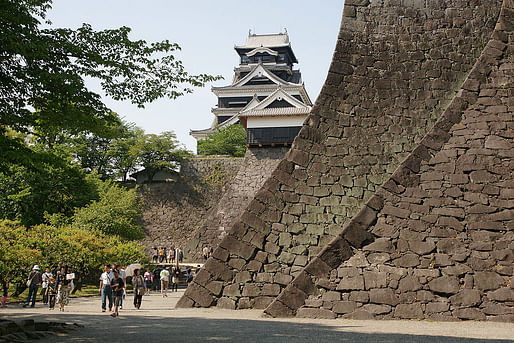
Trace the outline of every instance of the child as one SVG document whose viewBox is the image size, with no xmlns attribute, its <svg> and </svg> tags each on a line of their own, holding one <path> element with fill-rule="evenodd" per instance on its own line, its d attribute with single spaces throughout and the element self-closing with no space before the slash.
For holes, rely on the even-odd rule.
<svg viewBox="0 0 514 343">
<path fill-rule="evenodd" d="M 119 314 L 118 310 L 119 308 L 120 303 L 124 293 L 124 284 L 123 280 L 120 276 L 120 274 L 118 270 L 114 269 L 114 279 L 112 280 L 111 287 L 113 291 L 114 303 L 114 312 L 110 315 L 113 317 L 117 317 Z"/>
<path fill-rule="evenodd" d="M 57 291 L 56 290 L 56 281 L 54 277 L 53 276 L 48 279 L 48 284 L 46 290 L 46 295 L 48 300 L 49 310 L 53 310 L 55 306 L 56 300 Z"/>
<path fill-rule="evenodd" d="M 0 307 L 7 307 L 6 302 L 8 294 L 9 283 L 6 281 L 2 281 L 3 297 L 2 295 L 1 305 Z"/>
</svg>

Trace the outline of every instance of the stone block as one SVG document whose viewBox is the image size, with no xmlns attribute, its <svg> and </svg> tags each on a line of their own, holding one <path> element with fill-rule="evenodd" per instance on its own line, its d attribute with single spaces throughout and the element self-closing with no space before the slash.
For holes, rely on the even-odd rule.
<svg viewBox="0 0 514 343">
<path fill-rule="evenodd" d="M 394 248 L 393 247 L 390 239 L 388 238 L 378 238 L 373 242 L 363 247 L 362 250 L 366 251 L 379 252 L 384 252 L 389 253 L 393 252 Z"/>
<path fill-rule="evenodd" d="M 439 313 L 448 311 L 449 307 L 449 304 L 445 302 L 432 302 L 427 304 L 425 309 L 427 313 Z"/>
<path fill-rule="evenodd" d="M 401 267 L 414 267 L 420 265 L 419 256 L 415 254 L 412 254 L 408 253 L 392 261 L 396 266 Z"/>
<path fill-rule="evenodd" d="M 253 308 L 256 309 L 265 309 L 273 302 L 274 298 L 275 297 L 265 296 L 259 296 L 254 299 L 254 303 Z"/>
<path fill-rule="evenodd" d="M 261 293 L 261 291 L 258 285 L 254 284 L 245 284 L 243 288 L 242 295 L 242 296 L 253 297 L 259 296 Z"/>
<path fill-rule="evenodd" d="M 238 283 L 245 283 L 252 280 L 250 273 L 247 271 L 243 271 L 238 273 L 237 273 L 235 277 L 235 282 Z"/>
<path fill-rule="evenodd" d="M 211 258 L 211 259 L 206 260 L 208 261 L 204 264 L 204 269 L 214 276 L 214 278 L 223 280 L 224 281 L 228 281 L 232 279 L 233 277 L 233 272 L 229 269 L 227 265 L 216 260 Z"/>
<path fill-rule="evenodd" d="M 479 290 L 473 289 L 463 289 L 458 293 L 454 295 L 449 298 L 452 304 L 457 307 L 467 307 L 479 305 L 481 302 L 481 295 Z"/>
<path fill-rule="evenodd" d="M 338 301 L 333 304 L 332 311 L 335 313 L 340 314 L 344 314 L 353 312 L 357 307 L 357 306 L 356 302 L 352 301 Z"/>
<path fill-rule="evenodd" d="M 374 289 L 370 290 L 369 294 L 371 303 L 381 304 L 385 304 L 393 306 L 398 305 L 399 301 L 398 297 L 395 295 L 393 290 L 391 289 L 385 288 L 387 289 Z"/>
<path fill-rule="evenodd" d="M 304 305 L 306 298 L 307 300 L 307 295 L 302 291 L 292 285 L 288 285 L 285 290 L 281 293 L 277 299 L 285 305 L 291 309 L 295 310 L 299 308 Z"/>
<path fill-rule="evenodd" d="M 498 301 L 503 302 L 514 302 L 514 289 L 510 288 L 504 287 L 487 293 L 487 298 L 490 300 Z"/>
<path fill-rule="evenodd" d="M 394 311 L 394 317 L 398 318 L 407 319 L 423 319 L 424 317 L 423 311 L 421 305 L 422 304 L 416 303 L 412 304 L 401 304 L 397 305 Z"/>
<path fill-rule="evenodd" d="M 448 294 L 455 294 L 459 291 L 460 287 L 459 285 L 459 281 L 456 277 L 452 276 L 443 276 L 438 278 L 431 280 L 428 285 L 430 290 L 437 293 Z"/>
<path fill-rule="evenodd" d="M 329 292 L 325 292 L 322 296 L 322 300 L 326 302 L 332 302 L 341 300 L 341 296 L 340 292 L 332 291 L 327 291 Z"/>
<path fill-rule="evenodd" d="M 305 272 L 306 271 L 301 271 L 295 278 L 292 282 L 293 285 L 307 294 L 312 294 L 316 291 L 316 287 L 310 275 Z"/>
<path fill-rule="evenodd" d="M 480 311 L 479 309 L 475 308 L 464 308 L 462 309 L 457 309 L 453 311 L 453 315 L 458 318 L 460 319 L 473 320 L 485 320 L 486 318 L 485 314 Z"/>
<path fill-rule="evenodd" d="M 474 276 L 474 283 L 477 288 L 484 291 L 491 290 L 495 290 L 504 286 L 505 286 L 505 281 L 503 277 L 498 274 L 494 272 L 476 272 Z"/>
<path fill-rule="evenodd" d="M 265 296 L 276 296 L 280 294 L 281 289 L 280 285 L 276 284 L 264 284 L 262 288 L 262 290 L 261 294 Z"/>
<path fill-rule="evenodd" d="M 224 309 L 235 310 L 236 306 L 235 301 L 229 298 L 223 297 L 217 301 L 216 307 L 220 309 Z"/>
<path fill-rule="evenodd" d="M 320 259 L 316 258 L 315 258 L 306 266 L 305 271 L 309 274 L 313 276 L 322 277 L 326 278 L 331 269 L 333 269 Z"/>
<path fill-rule="evenodd" d="M 382 288 L 386 287 L 387 283 L 387 275 L 385 272 L 373 271 L 364 271 L 363 273 L 365 288 L 367 290 L 374 288 Z"/>
<path fill-rule="evenodd" d="M 223 295 L 226 296 L 232 296 L 237 297 L 241 296 L 239 284 L 233 284 L 232 285 L 228 285 L 224 287 L 223 291 Z"/>
<path fill-rule="evenodd" d="M 181 297 L 175 306 L 177 308 L 192 308 L 194 304 L 194 301 L 185 295 Z"/>
<path fill-rule="evenodd" d="M 366 311 L 374 315 L 381 315 L 385 314 L 390 313 L 392 308 L 391 306 L 382 304 L 383 305 L 375 304 L 364 304 L 361 309 Z"/>
<path fill-rule="evenodd" d="M 358 276 L 354 277 L 346 277 L 341 280 L 338 285 L 336 289 L 340 291 L 343 290 L 345 291 L 350 290 L 364 290 L 364 278 L 361 276 Z"/>
<path fill-rule="evenodd" d="M 260 272 L 263 264 L 260 262 L 256 260 L 252 260 L 247 264 L 246 269 L 253 272 Z"/>
<path fill-rule="evenodd" d="M 398 290 L 402 292 L 416 291 L 421 289 L 423 287 L 422 286 L 419 281 L 418 277 L 414 276 L 406 276 L 399 281 L 399 285 Z"/>
<path fill-rule="evenodd" d="M 188 297 L 198 304 L 201 307 L 209 307 L 212 305 L 213 301 L 213 297 L 208 290 L 200 286 L 195 283 L 191 283 L 188 287 L 187 289 L 187 293 L 183 294 Z"/>
<path fill-rule="evenodd" d="M 434 242 L 414 241 L 410 241 L 408 242 L 409 246 L 409 249 L 419 255 L 424 255 L 430 253 L 434 250 L 436 246 Z"/>
<path fill-rule="evenodd" d="M 280 318 L 293 317 L 294 315 L 294 311 L 290 308 L 285 305 L 281 302 L 277 300 L 274 300 L 265 310 L 264 312 L 269 315 L 276 318 Z"/>
<path fill-rule="evenodd" d="M 274 282 L 283 285 L 288 285 L 292 280 L 293 279 L 291 275 L 289 275 L 281 273 L 276 273 L 274 277 Z"/>
<path fill-rule="evenodd" d="M 368 292 L 364 291 L 351 291 L 349 295 L 349 300 L 352 301 L 356 302 L 367 303 L 369 300 L 369 296 Z"/>
<path fill-rule="evenodd" d="M 207 284 L 206 287 L 213 295 L 218 296 L 220 295 L 223 285 L 223 283 L 219 281 L 212 281 Z"/>
<path fill-rule="evenodd" d="M 255 247 L 248 244 L 235 238 L 235 237 L 229 235 L 224 238 L 220 243 L 220 247 L 224 248 L 231 253 L 239 256 L 248 261 L 253 255 L 256 249 Z"/>
<path fill-rule="evenodd" d="M 297 312 L 297 317 L 302 318 L 324 319 L 334 319 L 336 318 L 336 314 L 330 310 L 326 309 L 318 308 L 311 308 L 301 307 Z"/>
</svg>

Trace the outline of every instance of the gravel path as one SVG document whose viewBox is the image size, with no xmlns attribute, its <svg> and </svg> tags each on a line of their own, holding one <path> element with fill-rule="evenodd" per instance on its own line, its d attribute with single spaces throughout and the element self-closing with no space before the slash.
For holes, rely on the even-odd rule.
<svg viewBox="0 0 514 343">
<path fill-rule="evenodd" d="M 6 309 L 0 309 L 0 316 L 12 319 L 32 318 L 36 320 L 57 321 L 83 324 L 85 328 L 38 342 L 139 342 L 143 343 L 178 342 L 307 342 L 423 342 L 436 343 L 459 342 L 514 342 L 514 324 L 508 323 L 480 322 L 455 322 L 451 323 L 419 321 L 370 321 L 348 320 L 280 319 L 264 318 L 261 310 L 245 310 L 239 311 L 208 309 L 173 309 L 182 292 L 176 292 L 163 299 L 159 294 L 144 296 L 141 310 L 135 310 L 132 305 L 132 296 L 127 297 L 125 307 L 116 319 L 100 311 L 100 297 L 72 299 L 64 314 L 58 310 L 50 311 L 39 304 L 33 309 L 24 309 L 14 304 Z"/>
</svg>

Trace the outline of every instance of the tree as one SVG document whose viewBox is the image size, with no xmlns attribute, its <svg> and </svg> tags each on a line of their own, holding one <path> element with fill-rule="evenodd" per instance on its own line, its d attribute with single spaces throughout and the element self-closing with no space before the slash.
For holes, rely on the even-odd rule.
<svg viewBox="0 0 514 343">
<path fill-rule="evenodd" d="M 126 189 L 122 186 L 117 185 L 111 181 L 107 181 L 100 184 L 99 191 L 99 200 L 95 200 L 86 206 L 82 208 L 77 209 L 73 217 L 72 226 L 90 230 L 102 232 L 109 235 L 116 235 L 128 240 L 139 239 L 143 238 L 144 234 L 139 219 L 141 215 L 141 203 L 136 193 L 136 189 Z"/>
<path fill-rule="evenodd" d="M 37 162 L 38 156 L 16 139 L 7 134 L 9 130 L 30 134 L 51 135 L 64 131 L 74 134 L 87 132 L 101 136 L 103 127 L 117 119 L 102 101 L 100 95 L 87 89 L 84 81 L 85 77 L 98 79 L 105 93 L 116 100 L 128 100 L 141 108 L 147 103 L 163 97 L 174 99 L 220 77 L 203 74 L 191 75 L 185 71 L 182 62 L 174 57 L 173 53 L 181 49 L 177 44 L 166 41 L 151 43 L 141 40 L 132 41 L 129 37 L 130 27 L 95 32 L 90 25 L 84 24 L 76 30 L 61 28 L 41 28 L 41 23 L 46 20 L 46 13 L 51 5 L 51 0 L 0 0 L 0 87 L 2 91 L 0 97 L 0 168 L 4 168 L 11 163 L 27 165 Z"/>
<path fill-rule="evenodd" d="M 239 124 L 235 124 L 222 129 L 217 128 L 215 132 L 207 136 L 207 138 L 198 142 L 198 153 L 204 155 L 227 155 L 237 157 L 244 157 L 246 150 L 246 131 L 243 126 Z"/>
<path fill-rule="evenodd" d="M 126 181 L 128 174 L 136 170 L 138 159 L 137 155 L 139 142 L 143 141 L 145 135 L 143 130 L 133 124 L 126 124 L 125 126 L 126 130 L 122 136 L 113 140 L 108 152 L 112 169 L 116 177 L 121 177 L 122 181 Z"/>
<path fill-rule="evenodd" d="M 161 170 L 166 170 L 171 171 L 176 169 L 185 158 L 190 156 L 192 154 L 184 148 L 180 146 L 175 134 L 172 132 L 164 132 L 160 134 L 148 134 L 144 135 L 143 139 L 139 141 L 134 149 L 138 164 L 146 170 L 151 181 L 156 173 Z"/>
</svg>

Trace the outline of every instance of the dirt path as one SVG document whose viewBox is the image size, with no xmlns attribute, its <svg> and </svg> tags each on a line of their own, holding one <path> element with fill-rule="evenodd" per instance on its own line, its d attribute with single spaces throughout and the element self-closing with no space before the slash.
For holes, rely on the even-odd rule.
<svg viewBox="0 0 514 343">
<path fill-rule="evenodd" d="M 39 342 L 139 342 L 143 343 L 176 342 L 310 342 L 425 342 L 436 343 L 459 342 L 514 342 L 514 324 L 487 322 L 462 322 L 452 323 L 417 321 L 368 321 L 346 320 L 280 319 L 263 318 L 261 310 L 247 310 L 239 311 L 208 309 L 173 309 L 182 292 L 176 292 L 163 299 L 158 293 L 143 297 L 143 306 L 139 311 L 133 308 L 131 295 L 125 301 L 125 307 L 118 318 L 112 318 L 106 313 L 100 313 L 100 297 L 73 299 L 63 314 L 57 310 L 51 311 L 39 304 L 33 309 L 24 309 L 15 305 L 5 309 L 0 309 L 0 316 L 15 319 L 33 318 L 38 320 L 59 321 L 82 324 L 86 327 L 66 335 L 54 337 Z"/>
</svg>

